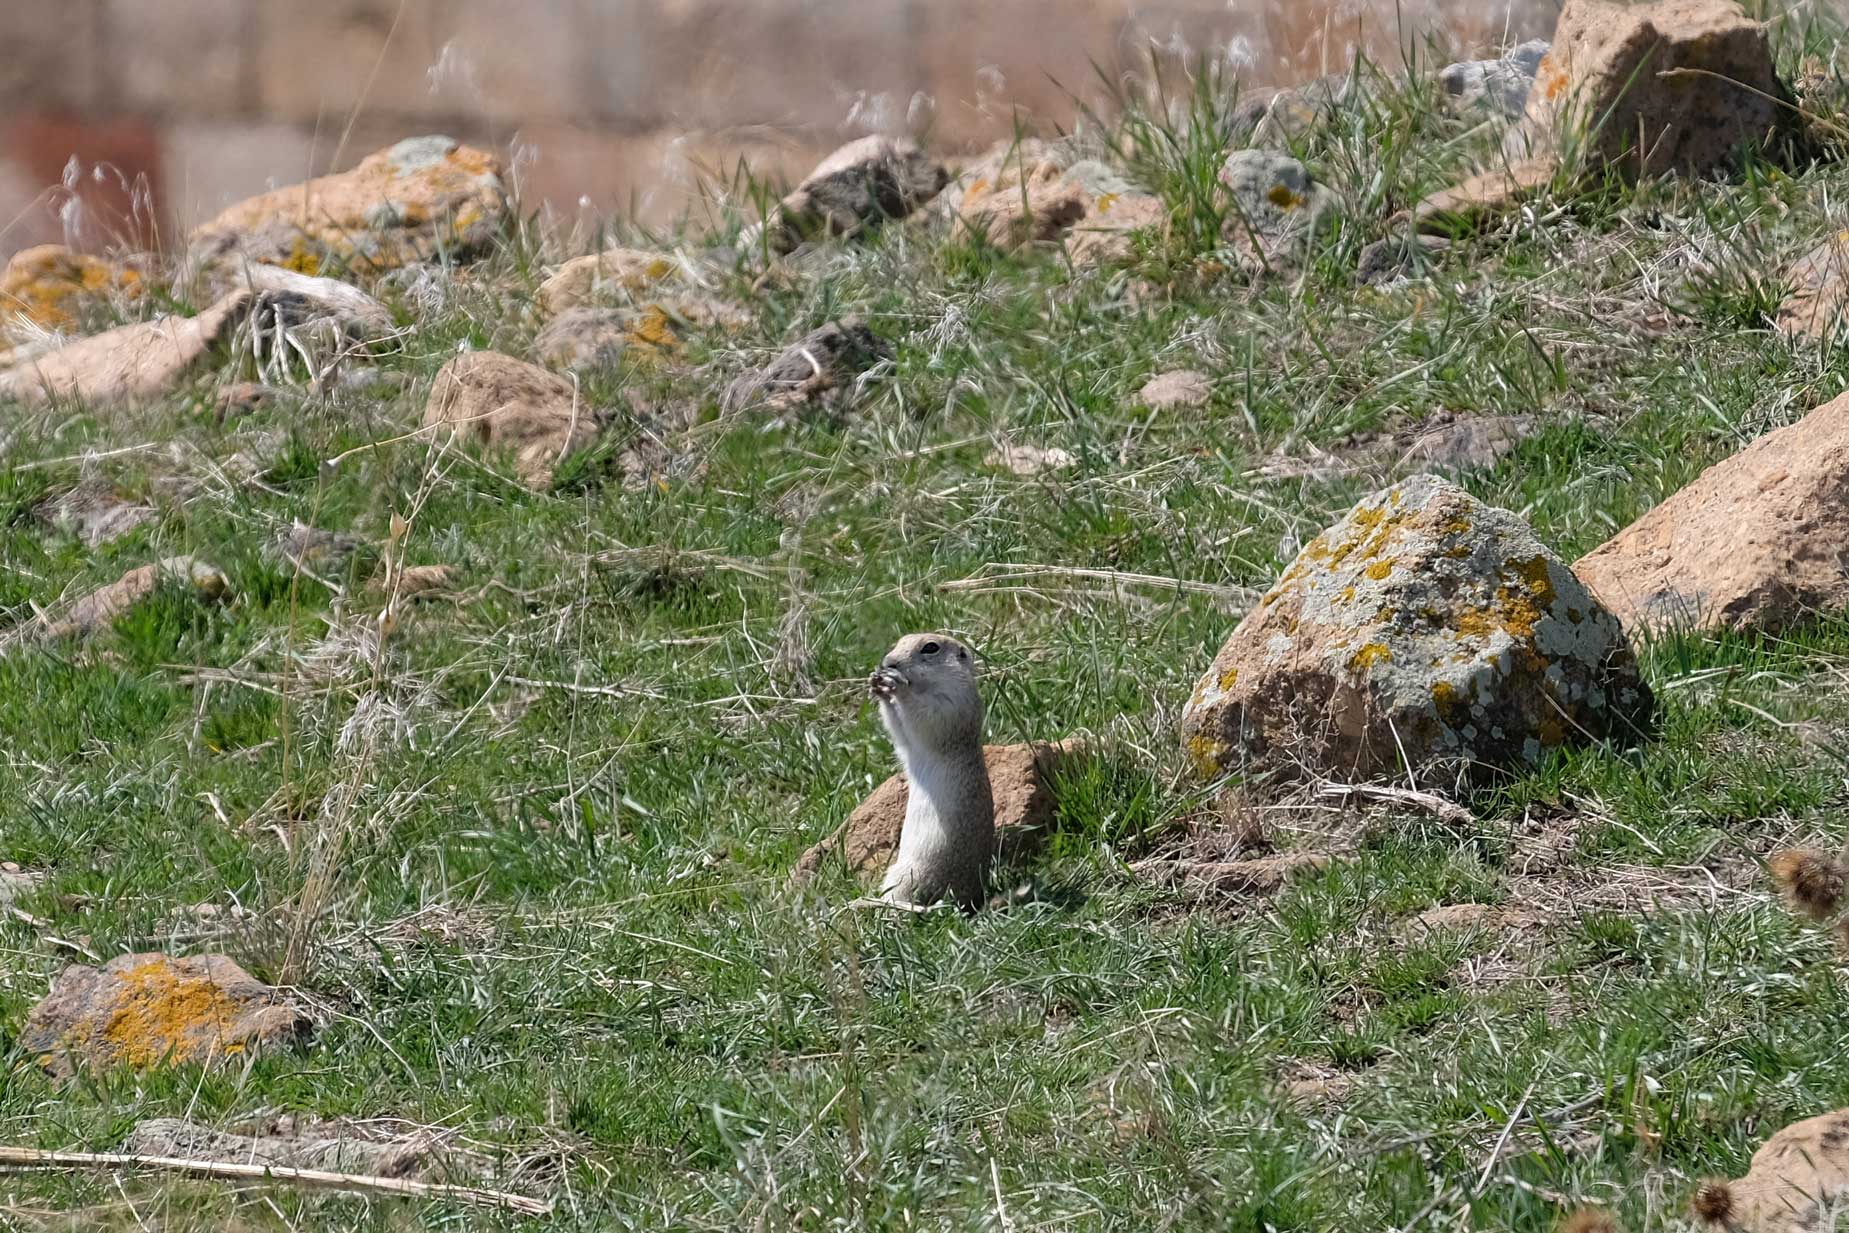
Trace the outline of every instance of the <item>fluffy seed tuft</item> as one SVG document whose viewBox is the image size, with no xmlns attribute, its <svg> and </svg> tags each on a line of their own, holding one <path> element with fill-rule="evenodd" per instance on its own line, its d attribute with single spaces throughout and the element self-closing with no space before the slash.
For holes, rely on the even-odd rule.
<svg viewBox="0 0 1849 1233">
<path fill-rule="evenodd" d="M 1716 1225 L 1726 1222 L 1734 1212 L 1734 1198 L 1729 1184 L 1724 1181 L 1712 1180 L 1702 1184 L 1696 1191 L 1691 1205 L 1694 1215 L 1700 1220 L 1711 1225 Z"/>
<path fill-rule="evenodd" d="M 1620 1227 L 1612 1213 L 1605 1208 L 1594 1206 L 1583 1206 L 1566 1215 L 1557 1226 L 1556 1233 L 1621 1233 Z"/>
</svg>

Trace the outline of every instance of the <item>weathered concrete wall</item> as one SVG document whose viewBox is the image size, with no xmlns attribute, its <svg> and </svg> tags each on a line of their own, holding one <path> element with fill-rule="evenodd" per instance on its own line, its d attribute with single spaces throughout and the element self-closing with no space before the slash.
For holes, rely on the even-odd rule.
<svg viewBox="0 0 1849 1233">
<path fill-rule="evenodd" d="M 1395 12 L 1456 48 L 1548 31 L 1555 0 L 1226 0 L 240 0 L 0 0 L 0 253 L 60 237 L 95 246 L 117 234 L 156 239 L 265 187 L 344 165 L 401 136 L 436 131 L 495 145 L 515 167 L 524 197 L 561 215 L 633 205 L 657 220 L 684 206 L 701 177 L 731 171 L 742 156 L 761 170 L 799 174 L 822 152 L 865 131 L 929 128 L 932 143 L 947 148 L 975 147 L 1010 131 L 1016 111 L 1070 123 L 1075 99 L 1102 92 L 1096 65 L 1115 76 L 1179 51 L 1231 59 L 1258 82 L 1295 80 L 1346 64 L 1357 46 L 1390 58 L 1398 45 Z"/>
</svg>

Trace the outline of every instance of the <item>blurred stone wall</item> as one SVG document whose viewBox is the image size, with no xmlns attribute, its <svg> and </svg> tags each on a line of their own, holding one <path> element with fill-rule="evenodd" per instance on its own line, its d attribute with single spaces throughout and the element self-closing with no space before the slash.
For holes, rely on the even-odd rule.
<svg viewBox="0 0 1849 1233">
<path fill-rule="evenodd" d="M 742 157 L 759 171 L 796 177 L 836 143 L 870 131 L 915 131 L 945 150 L 976 148 L 1011 132 L 1017 114 L 1070 125 L 1078 99 L 1101 99 L 1106 79 L 1147 72 L 1153 59 L 1218 57 L 1258 84 L 1284 84 L 1345 66 L 1358 48 L 1388 61 L 1425 36 L 1456 52 L 1548 32 L 1557 0 L 686 0 L 0 0 L 0 254 L 54 239 L 97 249 L 118 241 L 156 244 L 245 195 L 343 166 L 403 136 L 439 131 L 497 148 L 529 205 L 562 220 L 623 207 L 660 222 L 697 199 L 702 182 L 725 183 Z"/>
</svg>

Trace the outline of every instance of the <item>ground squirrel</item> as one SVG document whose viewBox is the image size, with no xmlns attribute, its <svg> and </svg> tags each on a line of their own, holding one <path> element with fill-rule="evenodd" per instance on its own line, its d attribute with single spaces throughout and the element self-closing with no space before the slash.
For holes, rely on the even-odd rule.
<svg viewBox="0 0 1849 1233">
<path fill-rule="evenodd" d="M 884 900 L 914 906 L 928 906 L 948 894 L 962 907 L 981 905 L 994 836 L 993 801 L 982 746 L 983 708 L 970 651 L 958 641 L 940 634 L 914 634 L 901 638 L 870 678 L 870 686 L 908 784 L 907 804 L 898 852 L 881 886 Z"/>
</svg>

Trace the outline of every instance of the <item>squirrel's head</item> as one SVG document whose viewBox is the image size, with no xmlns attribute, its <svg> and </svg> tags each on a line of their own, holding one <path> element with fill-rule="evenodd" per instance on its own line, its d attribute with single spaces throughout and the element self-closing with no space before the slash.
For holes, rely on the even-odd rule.
<svg viewBox="0 0 1849 1233">
<path fill-rule="evenodd" d="M 969 649 L 956 639 L 937 633 L 907 635 L 898 641 L 869 679 L 870 691 L 883 708 L 892 707 L 905 716 L 907 728 L 923 735 L 965 736 L 972 726 L 979 741 L 983 708 L 976 684 L 975 660 Z"/>
</svg>

